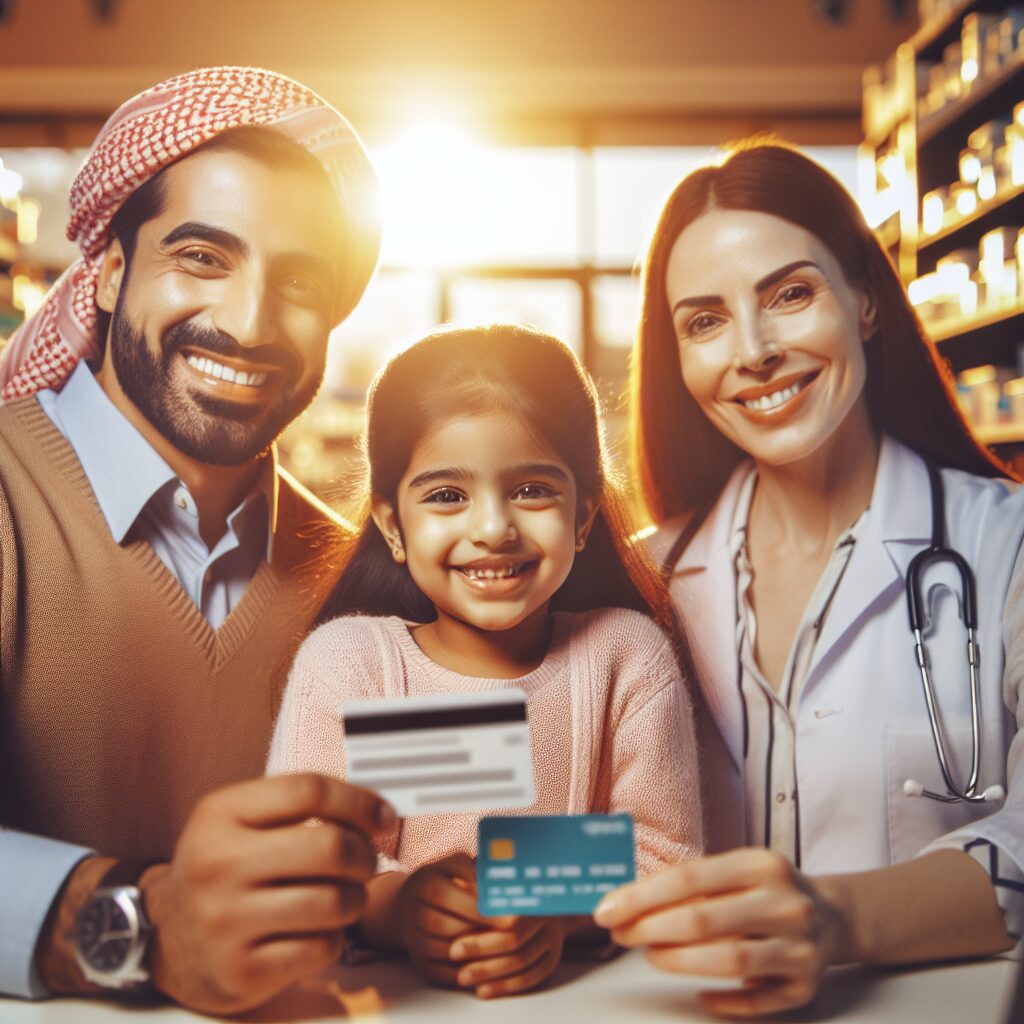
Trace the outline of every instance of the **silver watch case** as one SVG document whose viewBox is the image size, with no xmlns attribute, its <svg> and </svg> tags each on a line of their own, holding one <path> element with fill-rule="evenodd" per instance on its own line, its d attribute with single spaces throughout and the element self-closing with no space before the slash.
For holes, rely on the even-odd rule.
<svg viewBox="0 0 1024 1024">
<path fill-rule="evenodd" d="M 79 910 L 75 923 L 73 944 L 77 961 L 86 979 L 105 988 L 124 990 L 138 988 L 146 984 L 150 977 L 144 961 L 152 928 L 145 913 L 141 891 L 135 886 L 116 886 L 97 889 Z"/>
</svg>

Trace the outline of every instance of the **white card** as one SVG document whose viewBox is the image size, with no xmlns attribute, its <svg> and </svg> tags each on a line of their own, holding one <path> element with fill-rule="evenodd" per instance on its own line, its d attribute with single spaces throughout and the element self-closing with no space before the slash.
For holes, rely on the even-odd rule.
<svg viewBox="0 0 1024 1024">
<path fill-rule="evenodd" d="M 342 708 L 349 781 L 378 792 L 404 817 L 445 812 L 530 807 L 536 800 L 524 691 L 516 687 L 497 691 L 347 702 Z"/>
</svg>

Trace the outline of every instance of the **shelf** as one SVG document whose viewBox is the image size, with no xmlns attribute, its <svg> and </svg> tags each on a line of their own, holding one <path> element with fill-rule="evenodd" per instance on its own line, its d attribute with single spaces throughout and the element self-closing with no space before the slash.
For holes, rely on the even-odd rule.
<svg viewBox="0 0 1024 1024">
<path fill-rule="evenodd" d="M 965 0 L 951 11 L 920 26 L 909 41 L 915 52 L 920 55 L 940 43 L 950 42 L 959 37 L 959 26 L 964 16 L 979 6 L 977 0 Z"/>
<path fill-rule="evenodd" d="M 922 235 L 918 245 L 918 252 L 922 253 L 959 234 L 974 226 L 982 225 L 988 227 L 985 223 L 994 213 L 1006 211 L 1013 203 L 1024 199 L 1024 184 L 1003 191 L 988 201 L 980 202 L 973 213 L 950 224 L 934 235 Z M 1003 221 L 990 225 L 994 227 L 1001 226 L 1007 222 Z M 1021 218 L 1019 226 L 1024 226 L 1024 217 Z"/>
<path fill-rule="evenodd" d="M 1013 306 L 1004 307 L 997 310 L 969 318 L 949 318 L 933 323 L 925 323 L 925 329 L 932 340 L 937 344 L 961 337 L 972 332 L 1020 319 L 1024 327 L 1024 302 Z"/>
<path fill-rule="evenodd" d="M 947 131 L 958 126 L 962 121 L 970 123 L 962 125 L 963 141 L 960 146 L 966 145 L 967 135 L 994 115 L 985 116 L 980 113 L 972 113 L 987 100 L 998 95 L 1004 88 L 1008 88 L 1024 69 L 1024 49 L 1020 49 L 1014 59 L 995 74 L 978 79 L 969 93 L 919 121 L 917 130 L 918 146 L 923 147 Z M 1008 117 L 1015 103 L 1020 101 L 1020 94 L 1009 91 L 1006 113 Z"/>
<path fill-rule="evenodd" d="M 874 229 L 875 234 L 883 248 L 890 252 L 899 245 L 901 234 L 898 214 L 891 217 Z"/>
<path fill-rule="evenodd" d="M 1015 422 L 983 426 L 976 426 L 972 427 L 973 432 L 979 441 L 986 446 L 1024 443 L 1024 423 Z"/>
</svg>

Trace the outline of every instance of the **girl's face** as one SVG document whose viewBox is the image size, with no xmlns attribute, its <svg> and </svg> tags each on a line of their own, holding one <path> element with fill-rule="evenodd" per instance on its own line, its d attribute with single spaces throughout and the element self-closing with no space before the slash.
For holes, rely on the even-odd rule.
<svg viewBox="0 0 1024 1024">
<path fill-rule="evenodd" d="M 870 429 L 864 392 L 866 365 L 863 343 L 873 332 L 874 310 L 869 299 L 849 284 L 835 258 L 823 243 L 806 230 L 780 218 L 760 212 L 711 209 L 685 228 L 674 244 L 667 264 L 666 288 L 678 344 L 684 384 L 710 421 L 728 438 L 759 462 L 780 466 L 798 462 L 843 439 L 850 430 Z"/>
<path fill-rule="evenodd" d="M 397 491 L 397 523 L 391 506 L 376 501 L 373 516 L 394 550 L 396 539 L 414 581 L 435 606 L 440 618 L 486 631 L 506 631 L 547 614 L 549 600 L 568 576 L 575 556 L 577 543 L 588 527 L 578 525 L 576 484 L 570 468 L 548 445 L 532 436 L 516 418 L 504 412 L 456 416 L 441 421 L 416 447 Z M 580 518 L 589 526 L 589 514 Z"/>
</svg>

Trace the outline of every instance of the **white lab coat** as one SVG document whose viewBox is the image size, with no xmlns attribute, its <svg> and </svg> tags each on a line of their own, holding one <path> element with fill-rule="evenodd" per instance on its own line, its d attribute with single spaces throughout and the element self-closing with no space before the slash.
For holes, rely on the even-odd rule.
<svg viewBox="0 0 1024 1024">
<path fill-rule="evenodd" d="M 905 585 L 908 563 L 931 539 L 931 510 L 927 472 L 923 459 L 899 443 L 884 438 L 868 519 L 828 612 L 796 714 L 796 750 L 802 868 L 812 874 L 872 869 L 910 858 L 932 846 L 961 848 L 971 837 L 986 837 L 1024 867 L 1024 578 L 1024 558 L 1017 564 L 1024 531 L 1024 487 L 943 469 L 947 544 L 965 556 L 977 579 L 983 748 L 979 790 L 999 782 L 1008 792 L 1006 803 L 946 804 L 902 793 L 907 778 L 944 793 L 909 629 Z M 704 693 L 724 744 L 706 766 L 705 796 L 710 849 L 724 849 L 744 842 L 743 711 L 737 681 L 734 572 L 726 544 L 740 485 L 753 466 L 747 462 L 733 474 L 716 505 L 674 569 L 671 587 L 693 648 Z M 954 595 L 938 584 L 949 575 L 941 566 L 925 578 L 934 599 L 928 645 L 939 703 L 960 783 L 970 769 L 970 710 L 965 637 Z M 681 525 L 675 522 L 666 524 L 651 547 L 663 558 Z"/>
</svg>

